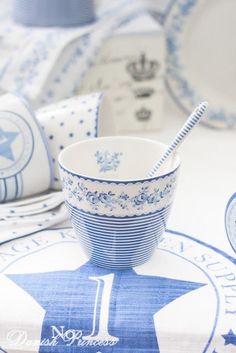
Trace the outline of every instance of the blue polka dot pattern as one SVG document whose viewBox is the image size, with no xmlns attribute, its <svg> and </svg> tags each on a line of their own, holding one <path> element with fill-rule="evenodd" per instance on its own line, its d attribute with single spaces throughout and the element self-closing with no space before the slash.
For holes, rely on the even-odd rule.
<svg viewBox="0 0 236 353">
<path fill-rule="evenodd" d="M 61 150 L 70 145 L 83 139 L 97 137 L 98 133 L 98 122 L 101 106 L 103 102 L 103 95 L 100 93 L 95 93 L 84 96 L 77 96 L 40 109 L 37 113 L 37 117 L 39 121 L 44 128 L 45 135 L 47 139 L 52 158 L 54 170 L 54 177 L 52 185 L 53 189 L 60 189 L 61 187 L 57 159 Z"/>
</svg>

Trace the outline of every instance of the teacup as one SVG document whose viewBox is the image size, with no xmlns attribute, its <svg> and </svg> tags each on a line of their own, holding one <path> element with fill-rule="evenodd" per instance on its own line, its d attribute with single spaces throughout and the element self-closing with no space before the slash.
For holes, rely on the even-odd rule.
<svg viewBox="0 0 236 353">
<path fill-rule="evenodd" d="M 61 188 L 59 172 L 57 162 L 58 156 L 61 150 L 72 144 L 82 140 L 93 138 L 99 136 L 106 136 L 114 133 L 114 129 L 112 117 L 112 111 L 109 99 L 103 94 L 99 92 L 72 97 L 44 107 L 37 111 L 37 118 L 42 128 L 49 147 L 50 156 L 52 157 L 53 167 L 53 177 L 51 185 L 51 188 L 55 190 L 60 190 Z"/>
<path fill-rule="evenodd" d="M 167 162 L 163 168 L 161 174 L 151 178 L 146 177 L 151 168 L 162 154 L 167 146 L 159 142 L 143 138 L 115 136 L 111 137 L 102 137 L 79 142 L 68 147 L 60 153 L 59 158 L 60 173 L 66 204 L 68 208 L 73 227 L 85 252 L 92 262 L 99 266 L 112 269 L 120 269 L 134 267 L 147 261 L 152 255 L 164 232 L 174 196 L 176 185 L 179 163 L 179 158 L 177 154 Z"/>
</svg>

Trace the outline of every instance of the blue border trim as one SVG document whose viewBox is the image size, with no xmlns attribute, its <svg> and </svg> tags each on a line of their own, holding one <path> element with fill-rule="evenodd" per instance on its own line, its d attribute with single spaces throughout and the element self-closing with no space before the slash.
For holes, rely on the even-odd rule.
<svg viewBox="0 0 236 353">
<path fill-rule="evenodd" d="M 97 104 L 96 111 L 95 115 L 96 113 L 95 122 L 95 137 L 98 137 L 100 135 L 100 131 L 99 130 L 100 126 L 99 126 L 101 123 L 101 113 L 100 109 L 101 111 L 101 106 L 103 99 L 105 95 L 104 93 L 100 93 L 99 97 L 98 95 Z"/>
<path fill-rule="evenodd" d="M 170 229 L 166 229 L 164 235 L 165 237 L 168 233 L 172 234 L 189 239 L 212 250 L 221 255 L 227 259 L 231 262 L 236 265 L 236 258 L 233 257 L 229 255 L 223 251 L 209 244 L 195 238 L 191 236 L 185 234 L 181 232 L 172 230 Z M 45 231 L 56 230 L 61 231 L 59 230 L 70 229 L 74 230 L 73 229 L 72 227 L 64 227 L 60 228 L 49 228 L 37 231 L 31 233 L 32 235 L 38 233 L 40 233 Z M 0 246 L 4 244 L 8 243 L 16 239 L 19 239 L 24 238 L 29 235 L 25 235 L 5 241 L 0 244 Z"/>
<path fill-rule="evenodd" d="M 178 0 L 169 0 L 170 2 L 167 7 L 165 11 L 162 13 L 160 13 L 162 22 L 160 23 L 163 25 L 165 25 L 166 18 L 167 18 L 172 9 L 172 8 Z"/>
<path fill-rule="evenodd" d="M 175 256 L 179 257 L 184 260 L 190 263 L 194 266 L 198 268 L 200 271 L 204 273 L 204 274 L 208 279 L 214 289 L 217 301 L 217 305 L 215 317 L 214 325 L 207 343 L 202 353 L 207 353 L 207 351 L 212 340 L 214 336 L 215 331 L 217 324 L 219 316 L 219 307 L 220 299 L 219 294 L 215 285 L 211 278 L 207 273 L 206 271 L 205 271 L 199 266 L 193 262 L 174 252 L 170 250 L 162 249 L 158 249 L 158 250 L 167 252 L 172 254 Z"/>
<path fill-rule="evenodd" d="M 18 191 L 17 198 L 20 198 L 23 194 L 23 186 L 22 175 L 21 173 L 17 173 L 19 174 L 15 177 L 18 179 Z"/>
<path fill-rule="evenodd" d="M 169 95 L 174 102 L 181 111 L 187 115 L 189 115 L 193 112 L 191 110 L 186 108 L 181 102 L 175 94 L 172 89 L 169 83 L 168 75 L 167 74 L 164 81 L 166 89 L 169 94 Z M 224 128 L 214 126 L 210 124 L 209 124 L 203 119 L 200 120 L 201 125 L 213 130 L 221 130 Z M 194 105 L 193 108 L 194 110 Z"/>
<path fill-rule="evenodd" d="M 4 190 L 4 194 L 2 195 L 4 195 L 1 201 L 4 202 L 6 201 L 7 195 L 7 190 L 6 179 L 1 179 L 3 180 Z"/>
<path fill-rule="evenodd" d="M 214 251 L 218 253 L 226 258 L 234 264 L 236 265 L 236 258 L 233 257 L 229 255 L 223 251 L 211 245 L 193 237 L 185 234 L 181 232 L 176 231 L 168 229 L 166 229 L 166 232 L 171 234 L 175 234 L 175 235 L 184 237 L 194 241 L 199 244 L 209 248 Z"/>
<path fill-rule="evenodd" d="M 227 236 L 229 242 L 233 250 L 236 252 L 236 248 L 233 246 L 230 235 L 229 235 L 226 223 L 227 220 L 226 219 L 227 214 L 229 206 L 230 206 L 231 202 L 235 199 L 236 199 L 236 193 L 234 193 L 230 198 L 226 206 L 224 218 L 224 223 Z"/>
<path fill-rule="evenodd" d="M 18 174 L 24 170 L 27 166 L 32 158 L 32 157 L 34 150 L 35 147 L 34 136 L 32 129 L 28 121 L 20 115 L 17 113 L 13 111 L 5 110 L 1 110 L 1 112 L 9 113 L 15 115 L 19 118 L 24 121 L 24 122 L 28 127 L 31 134 L 32 140 L 32 148 L 31 153 L 26 164 L 15 174 L 13 174 L 3 178 L 0 178 L 1 179 L 5 179 L 5 180 Z M 8 168 L 5 168 L 1 170 L 4 170 Z"/>
<path fill-rule="evenodd" d="M 14 199 L 16 199 L 18 194 L 19 188 L 17 174 L 15 177 L 15 182 L 16 186 Z"/>
<path fill-rule="evenodd" d="M 49 188 L 53 187 L 52 186 L 54 174 L 54 171 L 52 157 L 50 151 L 49 145 L 41 126 L 40 125 L 33 110 L 30 105 L 30 104 L 24 97 L 14 93 L 13 95 L 19 99 L 26 109 L 27 109 L 36 125 L 37 126 L 46 150 L 46 152 L 48 159 L 50 174 L 50 179 Z"/>
<path fill-rule="evenodd" d="M 58 162 L 58 163 L 61 169 L 68 174 L 75 176 L 81 179 L 88 180 L 99 183 L 104 184 L 114 184 L 119 185 L 123 184 L 126 185 L 131 184 L 129 185 L 135 184 L 149 182 L 156 180 L 163 179 L 166 177 L 173 175 L 177 172 L 180 166 L 180 164 L 172 171 L 166 174 L 164 174 L 159 176 L 143 179 L 138 179 L 130 180 L 132 179 L 127 180 L 107 179 L 97 178 L 89 177 L 79 174 L 77 174 L 68 170 L 63 167 L 59 161 Z"/>
<path fill-rule="evenodd" d="M 180 255 L 175 253 L 170 250 L 163 249 L 159 249 L 160 251 L 164 251 L 172 254 L 175 256 L 179 257 L 188 262 L 192 264 L 205 274 L 205 275 L 209 280 L 213 287 L 215 291 L 217 300 L 217 308 L 216 313 L 215 320 L 211 334 L 205 347 L 202 353 L 206 353 L 212 340 L 213 339 L 216 327 L 219 314 L 219 296 L 215 285 L 212 281 L 209 275 L 201 268 L 196 264 Z M 166 233 L 173 234 L 177 236 L 186 238 L 191 240 L 210 249 L 211 249 L 217 253 L 218 253 L 230 261 L 234 264 L 236 264 L 236 259 L 233 258 L 227 254 L 220 250 L 212 246 L 193 237 L 177 231 L 170 230 L 166 230 Z M 76 241 L 69 241 L 65 240 L 67 241 L 60 241 L 56 243 L 50 244 L 47 246 L 32 252 L 28 254 L 23 255 L 20 259 L 21 259 L 44 250 L 47 248 L 63 243 L 73 243 Z M 13 264 L 18 261 L 20 260 L 18 259 L 14 259 L 16 260 L 12 262 L 0 271 L 1 274 L 3 272 Z M 47 230 L 56 230 L 60 231 L 62 229 L 72 229 L 69 227 L 59 229 L 55 228 L 50 228 Z M 43 231 L 43 230 L 39 232 L 37 233 L 39 233 Z"/>
<path fill-rule="evenodd" d="M 75 243 L 75 241 L 61 240 L 63 241 L 56 242 L 58 243 L 49 244 L 49 245 L 42 248 L 43 249 L 38 249 L 28 254 L 23 255 L 19 260 L 19 258 L 14 260 L 14 261 L 9 264 L 4 268 L 0 271 L 0 275 L 2 273 L 13 264 L 20 260 L 21 259 L 31 255 L 42 251 L 53 246 L 63 243 Z M 57 230 L 55 229 L 47 229 L 50 230 Z M 67 228 L 62 228 L 65 229 L 69 229 Z"/>
<path fill-rule="evenodd" d="M 155 215 L 163 214 L 162 213 L 163 211 L 167 211 L 166 212 L 170 211 L 170 207 L 172 206 L 172 203 L 167 205 L 159 210 L 157 211 L 150 212 L 146 213 L 142 213 L 137 215 L 127 216 L 118 216 L 103 214 L 97 213 L 93 213 L 89 211 L 84 211 L 84 210 L 72 205 L 66 200 L 64 201 L 69 210 L 69 212 L 73 212 L 74 209 L 76 213 L 78 211 L 86 216 L 82 219 L 84 220 L 85 219 L 87 215 L 92 216 L 95 218 L 103 220 L 108 220 L 113 219 L 117 220 L 117 222 L 121 221 L 125 219 L 129 221 L 130 220 L 135 218 L 139 218 L 142 217 L 145 221 L 145 219 L 149 220 L 149 218 Z"/>
</svg>

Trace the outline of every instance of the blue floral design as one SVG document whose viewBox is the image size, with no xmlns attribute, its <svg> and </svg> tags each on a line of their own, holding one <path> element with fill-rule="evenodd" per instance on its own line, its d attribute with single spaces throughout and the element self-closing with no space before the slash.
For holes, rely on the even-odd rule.
<svg viewBox="0 0 236 353">
<path fill-rule="evenodd" d="M 101 172 L 112 171 L 110 170 L 116 171 L 118 167 L 120 164 L 120 155 L 121 157 L 122 153 L 111 153 L 107 151 L 103 152 L 98 151 L 95 153 L 96 161 L 97 163 L 100 167 L 99 171 Z"/>
<path fill-rule="evenodd" d="M 33 55 L 22 62 L 19 68 L 19 73 L 15 76 L 14 80 L 15 84 L 15 88 L 17 92 L 23 92 L 27 84 L 32 84 L 39 75 L 39 65 L 48 60 L 49 54 L 55 47 L 57 42 L 56 37 L 54 33 L 49 33 L 46 38 L 39 40 L 35 43 L 33 51 L 32 50 Z"/>
<path fill-rule="evenodd" d="M 167 37 L 167 84 L 173 98 L 175 99 L 182 109 L 191 111 L 199 102 L 204 100 L 195 90 L 194 88 L 185 76 L 185 68 L 180 61 L 181 44 L 179 40 L 181 34 L 184 28 L 186 18 L 191 15 L 191 13 L 196 5 L 198 4 L 198 0 L 183 0 L 179 1 L 176 1 L 170 13 L 170 24 L 168 24 Z M 234 113 L 227 112 L 222 108 L 217 109 L 209 108 L 207 115 L 207 122 L 204 123 L 211 126 L 232 128 L 236 126 L 236 114 Z"/>
<path fill-rule="evenodd" d="M 102 206 L 111 211 L 118 208 L 125 210 L 129 210 L 131 209 L 138 210 L 142 210 L 145 206 L 152 205 L 156 205 L 167 195 L 172 193 L 175 186 L 176 180 L 176 176 L 174 173 L 170 178 L 170 182 L 166 184 L 162 190 L 158 188 L 153 190 L 151 185 L 145 186 L 140 187 L 140 188 L 135 196 L 131 196 L 123 192 L 117 194 L 113 191 L 110 190 L 106 192 L 104 191 L 91 191 L 85 186 L 83 181 L 76 182 L 76 186 L 74 186 L 70 175 L 66 173 L 66 175 L 62 177 L 62 181 L 64 189 L 67 190 L 69 200 L 70 199 L 74 198 L 78 201 L 86 201 L 90 205 L 93 210 L 98 210 Z"/>
</svg>

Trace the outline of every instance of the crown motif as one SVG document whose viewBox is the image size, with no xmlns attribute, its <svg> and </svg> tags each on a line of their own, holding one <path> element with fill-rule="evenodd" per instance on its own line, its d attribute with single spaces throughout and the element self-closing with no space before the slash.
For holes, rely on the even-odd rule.
<svg viewBox="0 0 236 353">
<path fill-rule="evenodd" d="M 136 112 L 136 116 L 139 121 L 148 121 L 150 119 L 151 115 L 151 111 L 147 109 L 144 107 L 141 108 L 141 109 Z"/>
<path fill-rule="evenodd" d="M 136 89 L 135 88 L 134 93 L 136 98 L 145 98 L 149 97 L 154 93 L 154 89 L 152 88 L 141 87 Z"/>
<path fill-rule="evenodd" d="M 152 60 L 148 60 L 147 61 L 146 56 L 143 52 L 139 57 L 138 61 L 134 62 L 130 62 L 127 66 L 127 71 L 130 73 L 134 80 L 139 81 L 149 80 L 154 78 L 155 76 L 156 70 L 158 69 L 159 65 L 157 61 Z"/>
</svg>

